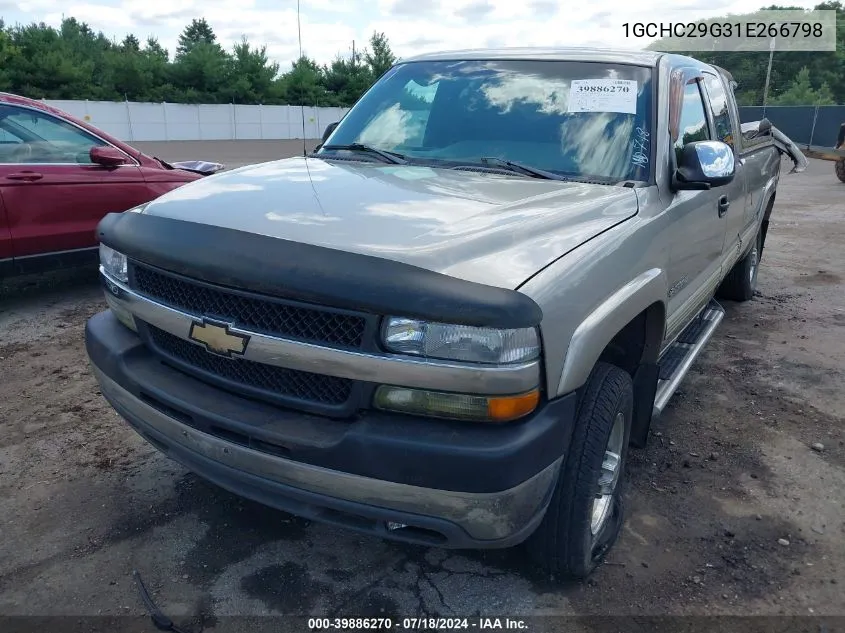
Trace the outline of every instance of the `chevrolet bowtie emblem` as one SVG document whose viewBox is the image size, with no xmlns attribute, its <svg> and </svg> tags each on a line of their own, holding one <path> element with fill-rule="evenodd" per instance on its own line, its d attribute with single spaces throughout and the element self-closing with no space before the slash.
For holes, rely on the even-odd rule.
<svg viewBox="0 0 845 633">
<path fill-rule="evenodd" d="M 228 323 L 216 323 L 206 320 L 201 322 L 193 322 L 189 334 L 191 340 L 204 344 L 208 351 L 225 356 L 230 357 L 234 354 L 241 355 L 245 352 L 250 336 L 230 332 Z"/>
</svg>

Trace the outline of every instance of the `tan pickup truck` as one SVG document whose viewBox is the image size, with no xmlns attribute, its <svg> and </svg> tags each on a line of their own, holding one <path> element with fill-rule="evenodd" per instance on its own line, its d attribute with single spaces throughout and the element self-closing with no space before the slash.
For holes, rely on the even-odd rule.
<svg viewBox="0 0 845 633">
<path fill-rule="evenodd" d="M 187 468 L 231 491 L 299 515 L 406 542 L 458 548 L 501 548 L 525 542 L 539 564 L 560 576 L 584 577 L 599 563 L 621 530 L 624 466 L 629 444 L 644 445 L 650 427 L 725 314 L 713 296 L 742 301 L 753 298 L 784 152 L 802 169 L 807 164 L 798 149 L 769 124 L 741 127 L 728 74 L 690 58 L 651 52 L 528 49 L 443 53 L 402 61 L 385 74 L 326 136 L 315 154 L 226 171 L 177 189 L 129 213 L 108 215 L 99 226 L 102 280 L 110 308 L 87 323 L 87 349 L 105 397 L 145 439 Z"/>
</svg>

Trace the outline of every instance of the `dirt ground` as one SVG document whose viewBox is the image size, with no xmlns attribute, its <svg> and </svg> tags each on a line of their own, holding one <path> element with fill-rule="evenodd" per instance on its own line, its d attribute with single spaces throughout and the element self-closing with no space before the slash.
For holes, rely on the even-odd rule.
<svg viewBox="0 0 845 633">
<path fill-rule="evenodd" d="M 648 449 L 632 451 L 628 480 L 626 528 L 606 563 L 586 583 L 560 585 L 530 569 L 520 548 L 502 552 L 454 552 L 397 545 L 299 519 L 238 498 L 198 479 L 145 444 L 105 403 L 88 368 L 83 339 L 84 321 L 105 307 L 92 271 L 79 271 L 5 288 L 0 304 L 0 615 L 145 615 L 130 573 L 137 568 L 163 612 L 194 630 L 223 630 L 226 616 L 268 614 L 401 617 L 428 615 L 528 616 L 533 614 L 662 616 L 695 615 L 845 616 L 845 277 L 845 188 L 834 176 L 832 163 L 812 161 L 806 174 L 783 176 L 760 272 L 759 295 L 746 305 L 726 303 L 727 317 L 662 418 L 655 422 Z M 260 156 L 246 148 L 226 150 L 241 162 L 266 159 L 277 147 L 265 142 Z M 184 158 L 196 148 L 163 148 L 162 158 Z M 154 630 L 147 619 L 140 630 Z"/>
</svg>

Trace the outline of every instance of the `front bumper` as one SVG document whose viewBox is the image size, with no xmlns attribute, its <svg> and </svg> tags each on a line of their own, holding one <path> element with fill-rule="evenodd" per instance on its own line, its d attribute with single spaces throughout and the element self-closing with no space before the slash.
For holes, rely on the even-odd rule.
<svg viewBox="0 0 845 633">
<path fill-rule="evenodd" d="M 306 518 L 328 522 L 398 540 L 460 548 L 509 547 L 525 539 L 542 520 L 568 446 L 575 410 L 575 394 L 547 403 L 527 420 L 502 427 L 419 419 L 407 416 L 371 413 L 349 421 L 321 418 L 273 407 L 213 388 L 162 363 L 144 347 L 138 336 L 119 324 L 110 311 L 95 316 L 86 325 L 86 346 L 104 396 L 141 435 L 160 450 L 199 475 L 235 493 Z"/>
</svg>

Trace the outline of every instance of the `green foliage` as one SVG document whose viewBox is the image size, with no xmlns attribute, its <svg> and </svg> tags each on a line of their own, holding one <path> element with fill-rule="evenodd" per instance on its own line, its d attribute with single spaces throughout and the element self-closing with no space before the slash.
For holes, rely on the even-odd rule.
<svg viewBox="0 0 845 633">
<path fill-rule="evenodd" d="M 363 62 L 361 53 L 356 52 L 348 60 L 337 56 L 330 66 L 322 68 L 323 83 L 329 102 L 325 105 L 340 105 L 353 102 L 371 86 L 375 78 L 371 68 Z"/>
<path fill-rule="evenodd" d="M 210 26 L 204 18 L 199 19 L 193 19 L 191 23 L 183 31 L 180 35 L 176 55 L 177 59 L 191 52 L 199 44 L 216 45 L 216 36 Z"/>
<path fill-rule="evenodd" d="M 366 53 L 366 62 L 370 69 L 374 78 L 378 78 L 388 70 L 397 60 L 390 47 L 385 33 L 374 32 L 370 40 L 371 52 Z"/>
<path fill-rule="evenodd" d="M 253 48 L 244 37 L 241 42 L 234 47 L 234 51 L 229 63 L 229 72 L 233 80 L 230 85 L 232 101 L 236 103 L 259 103 L 264 96 L 271 94 L 279 68 L 278 63 L 270 63 L 266 54 L 266 47 Z"/>
<path fill-rule="evenodd" d="M 283 76 L 284 94 L 289 105 L 302 105 L 327 104 L 326 91 L 324 86 L 322 70 L 313 60 L 303 56 L 294 63 L 291 70 Z"/>
<path fill-rule="evenodd" d="M 782 105 L 787 106 L 812 104 L 813 105 L 835 105 L 829 86 L 824 82 L 818 90 L 813 89 L 810 79 L 810 72 L 808 68 L 804 66 L 800 71 L 787 90 L 782 93 L 771 100 L 771 105 Z"/>
<path fill-rule="evenodd" d="M 212 28 L 204 18 L 194 19 L 180 34 L 176 53 L 173 59 L 155 38 L 150 38 L 142 45 L 137 36 L 128 33 L 121 42 L 113 41 L 73 18 L 65 18 L 57 30 L 42 23 L 9 27 L 0 18 L 0 89 L 34 98 L 63 99 L 122 100 L 182 103 L 222 103 L 350 106 L 396 61 L 384 33 L 372 33 L 369 50 L 358 51 L 350 58 L 337 57 L 330 65 L 321 66 L 307 56 L 295 61 L 289 71 L 280 74 L 279 64 L 269 61 L 265 46 L 254 46 L 245 38 L 228 51 L 221 46 Z"/>
</svg>

